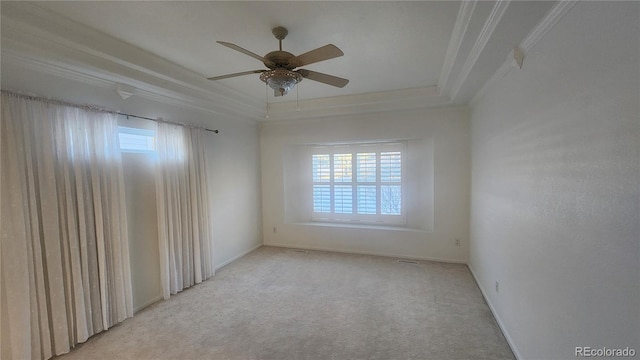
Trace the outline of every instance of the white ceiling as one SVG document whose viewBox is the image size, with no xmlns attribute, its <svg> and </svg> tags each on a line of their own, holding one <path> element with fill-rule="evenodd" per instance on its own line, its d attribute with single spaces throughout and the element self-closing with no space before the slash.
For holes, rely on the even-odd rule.
<svg viewBox="0 0 640 360">
<path fill-rule="evenodd" d="M 123 86 L 133 95 L 196 108 L 214 113 L 265 121 L 265 109 L 270 108 L 272 120 L 299 119 L 424 107 L 466 104 L 478 93 L 494 74 L 510 62 L 510 52 L 517 45 L 526 53 L 544 33 L 563 13 L 564 3 L 552 1 L 292 1 L 68 1 L 18 2 L 2 0 L 0 4 L 2 15 L 2 63 L 3 71 L 2 80 L 5 85 L 13 67 L 52 74 L 115 89 Z M 271 33 L 271 28 L 284 25 L 290 32 L 283 42 L 283 49 L 297 55 L 330 43 L 343 50 L 345 56 L 306 66 L 308 69 L 348 78 L 351 82 L 342 89 L 304 79 L 288 96 L 275 98 L 255 74 L 217 81 L 207 81 L 207 77 L 264 68 L 260 61 L 216 43 L 220 40 L 234 43 L 260 55 L 277 49 L 278 43 Z M 14 80 L 9 86 L 21 88 Z"/>
<path fill-rule="evenodd" d="M 273 26 L 284 26 L 290 31 L 283 43 L 283 49 L 297 55 L 329 43 L 336 45 L 346 54 L 342 57 L 311 65 L 306 68 L 350 79 L 350 83 L 342 89 L 307 80 L 299 85 L 299 98 L 304 99 L 433 86 L 437 84 L 460 2 L 211 2 L 148 2 L 111 1 L 107 2 L 55 2 L 40 2 L 38 5 L 153 53 L 207 77 L 264 68 L 259 61 L 218 44 L 216 40 L 228 41 L 261 55 L 277 49 L 278 43 L 271 33 Z M 250 96 L 264 99 L 266 90 L 256 73 L 245 77 L 221 80 L 226 85 Z"/>
</svg>

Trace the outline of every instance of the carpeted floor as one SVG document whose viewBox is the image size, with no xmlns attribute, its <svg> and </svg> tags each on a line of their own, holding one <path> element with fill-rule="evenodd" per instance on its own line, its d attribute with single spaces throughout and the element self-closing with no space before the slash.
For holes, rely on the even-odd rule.
<svg viewBox="0 0 640 360">
<path fill-rule="evenodd" d="M 216 276 L 165 301 L 154 304 L 123 323 L 91 339 L 60 359 L 231 359 L 235 360 L 374 359 L 514 359 L 513 355 L 473 279 L 465 265 L 421 261 L 417 264 L 398 263 L 394 258 L 312 251 L 306 253 L 284 248 L 262 247 L 217 272 Z"/>
</svg>

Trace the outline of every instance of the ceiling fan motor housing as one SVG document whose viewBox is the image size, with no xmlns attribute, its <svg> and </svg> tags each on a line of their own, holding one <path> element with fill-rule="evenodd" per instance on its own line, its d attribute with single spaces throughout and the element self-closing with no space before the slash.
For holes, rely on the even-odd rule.
<svg viewBox="0 0 640 360">
<path fill-rule="evenodd" d="M 290 61 L 295 59 L 295 55 L 285 51 L 279 51 L 274 51 L 267 54 L 263 57 L 268 61 L 264 62 L 264 65 L 271 69 L 280 68 L 285 68 L 289 70 L 293 70 L 297 65 L 294 61 Z M 275 66 L 268 66 L 272 64 L 275 64 Z"/>
</svg>

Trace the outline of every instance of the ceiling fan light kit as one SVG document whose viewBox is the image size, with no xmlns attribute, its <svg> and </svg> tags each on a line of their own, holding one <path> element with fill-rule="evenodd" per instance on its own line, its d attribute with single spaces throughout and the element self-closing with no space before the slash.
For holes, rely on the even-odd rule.
<svg viewBox="0 0 640 360">
<path fill-rule="evenodd" d="M 274 90 L 274 96 L 283 96 L 287 94 L 294 86 L 302 80 L 302 74 L 282 68 L 277 68 L 273 70 L 265 71 L 260 75 L 260 79 L 267 84 L 271 88 Z"/>
<path fill-rule="evenodd" d="M 341 88 L 347 84 L 349 80 L 331 75 L 317 72 L 305 69 L 294 70 L 295 68 L 345 55 L 342 51 L 333 44 L 329 44 L 297 56 L 282 50 L 282 40 L 288 35 L 288 30 L 283 27 L 277 27 L 271 30 L 273 34 L 279 42 L 279 50 L 273 51 L 262 57 L 237 45 L 228 42 L 218 41 L 218 43 L 261 61 L 270 70 L 253 70 L 207 78 L 210 80 L 219 80 L 239 76 L 257 73 L 260 73 L 260 80 L 264 82 L 273 90 L 275 96 L 284 96 L 298 84 L 304 78 Z"/>
</svg>

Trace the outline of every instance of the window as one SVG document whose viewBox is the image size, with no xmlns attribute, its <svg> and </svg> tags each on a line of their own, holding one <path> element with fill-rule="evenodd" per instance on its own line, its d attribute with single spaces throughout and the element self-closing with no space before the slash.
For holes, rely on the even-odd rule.
<svg viewBox="0 0 640 360">
<path fill-rule="evenodd" d="M 318 221 L 342 221 L 397 224 L 403 224 L 405 220 L 403 208 L 403 166 L 402 157 L 405 147 L 400 143 L 382 143 L 378 144 L 326 146 L 313 148 L 311 159 L 312 183 L 312 219 Z"/>
<path fill-rule="evenodd" d="M 120 148 L 122 152 L 141 153 L 149 153 L 154 152 L 156 148 L 155 135 L 154 131 L 142 129 L 119 126 L 118 128 L 119 136 Z"/>
</svg>

